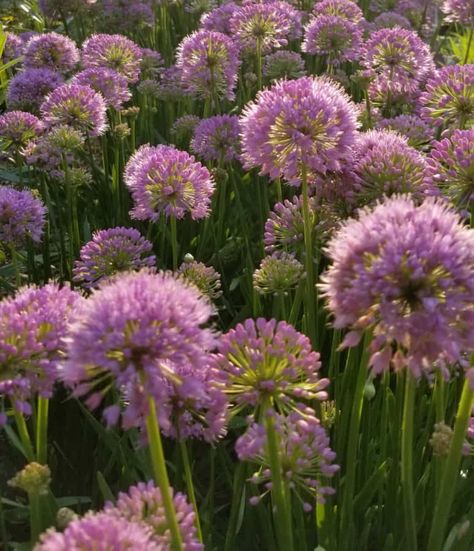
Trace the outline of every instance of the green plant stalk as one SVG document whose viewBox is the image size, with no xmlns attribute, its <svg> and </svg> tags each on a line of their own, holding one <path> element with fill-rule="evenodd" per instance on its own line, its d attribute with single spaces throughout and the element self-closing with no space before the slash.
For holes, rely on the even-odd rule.
<svg viewBox="0 0 474 551">
<path fill-rule="evenodd" d="M 18 255 L 16 250 L 14 246 L 10 246 L 10 251 L 12 260 L 12 264 L 14 269 L 15 279 L 15 283 L 17 288 L 21 286 L 21 274 L 18 259 Z"/>
<path fill-rule="evenodd" d="M 35 461 L 35 455 L 34 451 L 28 430 L 23 414 L 15 408 L 13 408 L 14 415 L 19 437 L 24 449 L 26 459 L 30 462 Z"/>
<path fill-rule="evenodd" d="M 40 496 L 36 493 L 29 493 L 28 496 L 29 501 L 30 517 L 30 538 L 32 546 L 37 542 L 42 531 L 41 509 L 40 502 Z"/>
<path fill-rule="evenodd" d="M 257 37 L 256 49 L 257 61 L 257 81 L 258 90 L 259 92 L 262 88 L 263 84 L 262 65 L 262 50 L 261 37 Z"/>
<path fill-rule="evenodd" d="M 171 245 L 172 255 L 172 265 L 174 271 L 178 268 L 178 251 L 177 228 L 177 224 L 176 219 L 172 214 L 169 219 L 170 221 Z"/>
<path fill-rule="evenodd" d="M 408 368 L 405 375 L 406 379 L 405 384 L 405 394 L 403 412 L 401 438 L 401 480 L 403 501 L 405 522 L 405 532 L 407 543 L 406 551 L 417 551 L 417 531 L 413 481 L 413 429 L 416 382 L 410 370 Z"/>
<path fill-rule="evenodd" d="M 466 51 L 463 62 L 463 66 L 467 64 L 469 59 L 470 51 L 473 39 L 474 33 L 474 25 L 470 28 L 469 36 Z"/>
<path fill-rule="evenodd" d="M 47 440 L 48 422 L 49 400 L 46 398 L 39 396 L 38 399 L 37 418 L 36 423 L 36 458 L 37 462 L 43 465 L 47 464 Z"/>
<path fill-rule="evenodd" d="M 470 382 L 466 377 L 457 411 L 454 432 L 449 453 L 445 465 L 444 474 L 439 494 L 437 497 L 427 549 L 431 551 L 441 551 L 443 547 L 447 525 L 456 487 L 456 483 L 459 476 L 459 471 L 462 453 L 462 449 L 468 426 L 472 407 L 474 400 L 474 392 L 470 387 Z"/>
<path fill-rule="evenodd" d="M 164 509 L 167 522 L 171 535 L 172 547 L 173 551 L 183 551 L 183 546 L 182 539 L 171 493 L 160 432 L 157 416 L 156 404 L 152 396 L 148 396 L 148 403 L 149 411 L 146 421 L 147 434 L 149 443 L 149 448 L 155 480 L 160 489 Z"/>
<path fill-rule="evenodd" d="M 180 440 L 179 444 L 181 456 L 184 468 L 185 477 L 187 490 L 187 494 L 190 500 L 194 510 L 195 514 L 195 524 L 199 541 L 201 543 L 203 543 L 203 538 L 198 509 L 193 483 L 192 474 L 187 446 L 185 440 Z"/>
</svg>

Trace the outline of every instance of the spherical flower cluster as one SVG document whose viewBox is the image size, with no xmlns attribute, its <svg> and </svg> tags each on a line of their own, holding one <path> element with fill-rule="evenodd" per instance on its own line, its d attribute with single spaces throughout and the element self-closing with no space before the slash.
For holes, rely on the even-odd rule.
<svg viewBox="0 0 474 551">
<path fill-rule="evenodd" d="M 283 252 L 283 253 L 266 256 L 262 261 L 259 268 L 253 273 L 253 285 L 256 291 L 261 294 L 284 294 L 297 286 L 304 276 L 304 266 L 296 259 L 294 255 Z"/>
<path fill-rule="evenodd" d="M 22 39 L 17 35 L 13 33 L 6 33 L 6 38 L 1 56 L 1 61 L 5 64 L 17 59 L 23 55 L 24 49 L 24 43 Z"/>
<path fill-rule="evenodd" d="M 34 547 L 34 551 L 95 551 L 99 550 L 128 551 L 132 549 L 140 549 L 140 551 L 162 551 L 163 547 L 153 540 L 151 529 L 142 524 L 128 521 L 124 518 L 118 517 L 104 513 L 90 513 L 82 518 L 74 520 L 68 524 L 64 532 L 58 532 L 54 529 L 50 529 L 42 535 L 38 544 Z"/>
<path fill-rule="evenodd" d="M 233 1 L 229 0 L 224 2 L 223 4 L 214 8 L 210 11 L 202 15 L 201 20 L 201 28 L 208 31 L 213 31 L 226 34 L 231 36 L 230 21 L 238 6 Z"/>
<path fill-rule="evenodd" d="M 140 482 L 135 486 L 131 486 L 126 493 L 120 492 L 115 504 L 107 503 L 105 509 L 106 514 L 116 518 L 122 518 L 134 523 L 143 524 L 151 529 L 153 539 L 163 551 L 169 549 L 171 544 L 170 536 L 160 490 L 151 481 L 147 483 Z M 184 551 L 203 551 L 203 545 L 198 542 L 195 525 L 195 512 L 183 494 L 175 492 L 170 488 L 182 538 Z"/>
<path fill-rule="evenodd" d="M 283 468 L 283 479 L 288 482 L 290 489 L 296 492 L 302 500 L 305 511 L 310 511 L 313 504 L 307 500 L 315 500 L 319 503 L 324 503 L 326 495 L 334 494 L 334 489 L 328 486 L 323 486 L 320 480 L 321 476 L 330 478 L 339 470 L 339 466 L 333 463 L 335 459 L 335 453 L 331 450 L 329 438 L 313 410 L 305 408 L 301 410 L 293 411 L 288 416 L 276 414 L 271 411 L 267 412 L 272 418 L 279 440 L 279 451 Z M 261 468 L 251 477 L 251 482 L 257 485 L 264 485 L 265 490 L 264 494 L 258 497 L 251 498 L 251 504 L 256 505 L 271 487 L 272 474 L 271 469 L 271 459 L 269 455 L 267 441 L 267 432 L 264 425 L 254 423 L 247 430 L 236 442 L 236 451 L 240 461 L 250 461 L 255 463 Z"/>
<path fill-rule="evenodd" d="M 221 115 L 202 120 L 196 127 L 193 138 L 190 145 L 192 152 L 207 161 L 223 161 L 228 162 L 239 159 L 240 152 L 239 141 L 240 125 L 238 116 L 233 115 Z"/>
<path fill-rule="evenodd" d="M 210 299 L 215 300 L 222 296 L 220 274 L 213 268 L 191 258 L 185 258 L 185 260 L 178 269 L 177 273 L 184 281 L 197 287 L 201 293 Z"/>
<path fill-rule="evenodd" d="M 415 147 L 419 147 L 428 144 L 434 137 L 434 131 L 431 125 L 418 116 L 416 115 L 400 115 L 389 119 L 381 119 L 377 124 L 377 129 L 384 130 L 390 130 L 398 133 L 406 137 L 410 146 Z"/>
<path fill-rule="evenodd" d="M 246 106 L 241 119 L 243 157 L 247 168 L 260 167 L 262 175 L 268 174 L 272 180 L 281 177 L 291 184 L 296 185 L 300 184 L 302 171 L 307 171 L 308 177 L 312 177 L 313 173 L 324 173 L 329 170 L 338 170 L 350 156 L 350 148 L 355 140 L 357 125 L 356 109 L 348 97 L 336 83 L 323 77 L 303 77 L 296 80 L 280 81 L 269 89 L 259 92 L 255 101 Z"/>
<path fill-rule="evenodd" d="M 57 379 L 59 366 L 62 361 L 65 347 L 63 340 L 66 335 L 68 320 L 74 308 L 79 304 L 81 297 L 68 287 L 59 288 L 57 284 L 52 283 L 41 287 L 25 287 L 19 290 L 15 296 L 6 298 L 0 301 L 0 382 L 0 393 L 8 394 L 11 390 L 14 396 L 19 389 L 16 383 L 25 380 L 29 386 L 22 391 L 29 394 L 39 393 L 43 396 L 50 397 Z M 5 385 L 6 381 L 12 381 L 8 390 Z"/>
<path fill-rule="evenodd" d="M 442 7 L 442 11 L 447 14 L 446 21 L 459 22 L 465 26 L 474 25 L 474 2 L 471 0 L 444 0 Z"/>
<path fill-rule="evenodd" d="M 200 219 L 209 216 L 209 206 L 214 187 L 214 182 L 208 169 L 186 152 L 178 150 L 170 146 L 161 145 L 154 147 L 146 145 L 138 149 L 128 162 L 125 172 L 125 181 L 131 192 L 134 203 L 132 217 L 141 220 L 157 221 L 162 213 L 169 217 L 183 218 L 186 213 L 190 213 L 193 219 Z"/>
<path fill-rule="evenodd" d="M 158 51 L 147 48 L 142 48 L 141 52 L 142 56 L 141 62 L 140 64 L 141 70 L 140 79 L 152 78 L 153 79 L 159 77 L 159 76 L 163 70 L 163 59 L 161 55 Z"/>
<path fill-rule="evenodd" d="M 45 217 L 46 209 L 40 199 L 36 197 L 28 190 L 18 190 L 8 186 L 0 186 L 0 242 L 11 247 L 18 247 L 24 245 L 28 238 L 37 243 L 41 241 L 45 222 Z"/>
<path fill-rule="evenodd" d="M 73 281 L 89 289 L 97 287 L 110 276 L 123 271 L 139 270 L 142 268 L 155 266 L 156 260 L 152 253 L 152 244 L 142 236 L 138 230 L 131 228 L 118 227 L 110 229 L 97 231 L 93 236 L 92 240 L 82 247 L 79 260 L 75 262 Z"/>
<path fill-rule="evenodd" d="M 106 21 L 107 27 L 126 32 L 132 32 L 144 26 L 151 27 L 154 23 L 153 1 L 147 0 L 143 1 L 135 0 L 131 2 L 124 0 L 102 0 L 104 11 L 104 16 Z"/>
<path fill-rule="evenodd" d="M 189 143 L 193 136 L 195 130 L 197 126 L 201 120 L 198 116 L 194 115 L 185 115 L 175 120 L 171 129 L 171 134 L 175 139 L 175 141 Z"/>
<path fill-rule="evenodd" d="M 463 129 L 470 128 L 474 125 L 474 63 L 464 65 L 453 65 L 444 67 L 438 70 L 432 78 L 428 80 L 425 91 L 420 95 L 421 116 L 431 124 L 439 126 L 451 127 Z"/>
<path fill-rule="evenodd" d="M 388 11 L 380 14 L 374 19 L 370 25 L 371 29 L 376 31 L 385 28 L 392 28 L 397 27 L 405 29 L 412 29 L 412 26 L 409 20 L 405 17 L 396 12 L 392 11 Z"/>
<path fill-rule="evenodd" d="M 102 67 L 90 68 L 76 74 L 70 83 L 83 86 L 88 86 L 103 96 L 107 106 L 110 106 L 117 110 L 121 109 L 124 103 L 128 101 L 131 97 L 131 93 L 128 88 L 128 82 L 126 77 L 109 68 Z"/>
<path fill-rule="evenodd" d="M 44 127 L 41 121 L 35 116 L 27 112 L 19 111 L 10 111 L 0 116 L 0 140 L 3 144 L 2 149 L 13 147 L 17 148 L 25 144 L 30 140 L 35 138 L 42 133 Z"/>
<path fill-rule="evenodd" d="M 281 79 L 296 79 L 306 75 L 306 73 L 304 60 L 299 53 L 285 50 L 279 50 L 265 56 L 263 66 L 263 75 L 271 81 Z"/>
<path fill-rule="evenodd" d="M 216 366 L 227 376 L 227 393 L 236 412 L 251 406 L 261 408 L 269 401 L 273 402 L 273 407 L 281 411 L 287 411 L 301 400 L 326 399 L 328 394 L 323 390 L 328 386 L 329 380 L 319 378 L 318 371 L 321 365 L 319 353 L 312 351 L 309 339 L 284 321 L 268 320 L 261 318 L 256 320 L 248 319 L 221 337 L 218 342 L 218 353 L 215 357 Z"/>
<path fill-rule="evenodd" d="M 432 149 L 429 156 L 428 178 L 434 185 L 438 186 L 447 197 L 458 207 L 467 208 L 474 202 L 474 129 L 472 130 L 455 130 L 449 137 L 442 140 L 432 142 Z"/>
<path fill-rule="evenodd" d="M 102 95 L 96 92 L 88 86 L 76 84 L 66 84 L 57 88 L 51 92 L 41 106 L 41 112 L 43 119 L 48 126 L 63 125 L 70 126 L 94 137 L 102 135 L 105 131 L 107 127 L 106 118 L 106 105 Z"/>
<path fill-rule="evenodd" d="M 181 82 L 188 92 L 206 99 L 220 97 L 234 99 L 234 91 L 237 81 L 237 73 L 239 66 L 238 49 L 231 38 L 221 33 L 203 30 L 194 32 L 183 39 L 178 47 L 176 64 L 180 72 Z"/>
<path fill-rule="evenodd" d="M 9 110 L 20 110 L 34 113 L 38 113 L 41 105 L 47 95 L 63 83 L 63 77 L 58 73 L 48 69 L 27 69 L 16 74 L 10 81 L 7 90 L 6 102 Z"/>
<path fill-rule="evenodd" d="M 317 17 L 324 15 L 336 16 L 345 19 L 354 23 L 360 23 L 364 19 L 362 11 L 356 3 L 350 0 L 322 0 L 314 4 L 313 10 L 313 14 Z"/>
<path fill-rule="evenodd" d="M 339 64 L 348 61 L 354 61 L 359 57 L 362 40 L 362 31 L 359 25 L 341 17 L 333 15 L 323 15 L 312 19 L 305 28 L 304 40 L 302 44 L 302 51 L 315 55 L 326 56 L 327 60 L 329 64 Z"/>
<path fill-rule="evenodd" d="M 140 74 L 140 66 L 142 55 L 141 48 L 131 40 L 123 35 L 95 34 L 86 40 L 82 47 L 82 64 L 85 69 L 96 67 L 107 67 L 125 76 L 130 83 L 138 81 Z"/>
<path fill-rule="evenodd" d="M 80 59 L 79 51 L 73 41 L 66 36 L 53 32 L 33 36 L 28 42 L 25 48 L 24 55 L 24 65 L 26 68 L 43 69 L 49 69 L 63 74 L 67 74 L 74 70 Z"/>
<path fill-rule="evenodd" d="M 463 360 L 463 352 L 471 353 L 474 345 L 474 231 L 465 227 L 458 214 L 444 202 L 430 197 L 419 206 L 408 196 L 398 196 L 381 202 L 372 210 L 367 209 L 361 212 L 358 220 L 348 220 L 332 239 L 326 251 L 333 264 L 322 278 L 321 290 L 334 317 L 334 327 L 351 329 L 344 341 L 345 346 L 355 346 L 364 330 L 372 330 L 370 365 L 375 373 L 388 369 L 391 363 L 395 369 L 406 366 L 418 377 L 424 372 L 431 372 L 436 361 L 450 363 Z"/>
</svg>

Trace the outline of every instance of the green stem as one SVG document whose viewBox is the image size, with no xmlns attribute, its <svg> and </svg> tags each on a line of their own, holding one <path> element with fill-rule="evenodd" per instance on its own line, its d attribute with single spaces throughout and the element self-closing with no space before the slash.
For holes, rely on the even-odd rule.
<svg viewBox="0 0 474 551">
<path fill-rule="evenodd" d="M 41 511 L 40 502 L 40 496 L 35 493 L 29 493 L 28 496 L 29 500 L 30 518 L 30 539 L 33 547 L 36 542 L 37 542 L 42 531 Z"/>
<path fill-rule="evenodd" d="M 35 456 L 29 433 L 26 424 L 23 414 L 15 408 L 13 408 L 14 415 L 20 440 L 23 446 L 25 454 L 26 459 L 30 462 L 35 461 Z"/>
<path fill-rule="evenodd" d="M 469 35 L 467 47 L 465 55 L 463 62 L 463 65 L 466 65 L 468 62 L 470 53 L 471 45 L 473 40 L 474 32 L 474 26 L 472 26 L 470 30 Z"/>
<path fill-rule="evenodd" d="M 405 521 L 405 530 L 407 541 L 407 551 L 417 551 L 417 532 L 413 482 L 413 432 L 414 410 L 416 383 L 410 370 L 406 370 L 406 375 L 405 388 L 405 398 L 404 402 L 401 439 L 401 480 Z"/>
<path fill-rule="evenodd" d="M 184 468 L 187 491 L 187 493 L 193 507 L 195 514 L 195 522 L 198 538 L 200 543 L 203 543 L 202 529 L 200 523 L 199 514 L 194 488 L 190 463 L 188 451 L 186 443 L 184 440 L 180 440 L 179 445 Z"/>
<path fill-rule="evenodd" d="M 176 270 L 178 266 L 178 252 L 177 229 L 177 224 L 176 219 L 172 214 L 170 217 L 171 247 L 172 251 L 172 264 L 173 270 Z"/>
<path fill-rule="evenodd" d="M 48 422 L 49 400 L 46 398 L 38 397 L 37 421 L 36 428 L 36 458 L 39 463 L 44 465 L 47 464 L 47 436 Z"/>
<path fill-rule="evenodd" d="M 449 454 L 446 460 L 443 479 L 435 507 L 427 549 L 431 551 L 441 551 L 443 547 L 447 525 L 456 487 L 456 483 L 459 476 L 459 471 L 461 460 L 462 450 L 468 426 L 474 399 L 474 391 L 471 389 L 469 379 L 466 378 L 457 411 L 453 437 L 450 448 Z"/>
<path fill-rule="evenodd" d="M 257 37 L 256 51 L 257 53 L 257 83 L 259 92 L 262 88 L 262 51 L 261 38 Z"/>
<path fill-rule="evenodd" d="M 18 260 L 18 255 L 16 249 L 12 246 L 11 245 L 10 250 L 10 251 L 12 259 L 12 264 L 14 269 L 15 279 L 15 283 L 17 288 L 21 286 L 21 275 L 20 268 Z"/>
<path fill-rule="evenodd" d="M 153 397 L 149 396 L 148 399 L 149 412 L 147 416 L 146 423 L 147 432 L 149 443 L 149 448 L 155 480 L 160 489 L 167 522 L 171 534 L 172 546 L 173 551 L 183 551 L 182 539 L 177 519 L 172 496 L 170 490 L 170 486 L 167 472 L 157 415 L 156 405 Z"/>
</svg>

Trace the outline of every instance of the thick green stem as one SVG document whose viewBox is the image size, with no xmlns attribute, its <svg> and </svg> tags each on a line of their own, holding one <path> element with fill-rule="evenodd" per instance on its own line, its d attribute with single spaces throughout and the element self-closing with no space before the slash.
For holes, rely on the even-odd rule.
<svg viewBox="0 0 474 551">
<path fill-rule="evenodd" d="M 261 38 L 257 37 L 256 51 L 257 59 L 257 84 L 259 92 L 262 88 L 263 83 L 262 80 L 263 77 L 262 72 L 262 49 Z"/>
<path fill-rule="evenodd" d="M 405 395 L 403 413 L 401 441 L 401 478 L 405 523 L 405 530 L 407 546 L 406 551 L 417 551 L 417 531 L 413 482 L 413 429 L 416 382 L 410 370 L 407 370 L 406 374 L 405 389 Z"/>
<path fill-rule="evenodd" d="M 35 460 L 35 455 L 34 451 L 28 430 L 23 414 L 14 407 L 13 410 L 19 436 L 24 450 L 25 456 L 28 462 L 31 462 Z"/>
<path fill-rule="evenodd" d="M 18 259 L 18 254 L 16 250 L 12 245 L 10 248 L 10 251 L 12 260 L 12 264 L 14 269 L 15 279 L 15 283 L 17 288 L 21 286 L 21 276 L 20 267 Z"/>
<path fill-rule="evenodd" d="M 469 35 L 467 47 L 463 62 L 463 65 L 466 65 L 468 63 L 470 52 L 471 47 L 473 39 L 474 33 L 474 26 L 472 26 L 470 30 Z"/>
<path fill-rule="evenodd" d="M 35 493 L 29 493 L 28 496 L 29 500 L 30 518 L 30 538 L 32 546 L 36 543 L 42 531 L 41 509 L 40 502 L 40 496 Z"/>
<path fill-rule="evenodd" d="M 199 514 L 194 488 L 192 474 L 189 457 L 187 446 L 185 440 L 180 440 L 180 450 L 183 464 L 184 468 L 187 491 L 187 494 L 190 500 L 194 510 L 195 514 L 195 522 L 198 538 L 201 543 L 203 543 L 202 529 L 200 523 Z"/>
<path fill-rule="evenodd" d="M 178 266 L 178 252 L 177 229 L 177 224 L 176 219 L 172 214 L 170 217 L 170 228 L 171 238 L 172 260 L 172 264 L 173 270 L 176 270 Z"/>
<path fill-rule="evenodd" d="M 176 515 L 168 477 L 158 421 L 156 407 L 154 399 L 150 396 L 148 399 L 149 412 L 147 416 L 146 423 L 147 432 L 149 443 L 149 448 L 155 480 L 160 489 L 167 522 L 171 534 L 172 546 L 173 551 L 183 551 L 182 539 Z"/>
<path fill-rule="evenodd" d="M 37 462 L 43 465 L 47 464 L 47 438 L 48 420 L 49 400 L 46 398 L 38 397 L 37 421 L 36 426 L 36 458 Z"/>
<path fill-rule="evenodd" d="M 474 392 L 471 388 L 469 379 L 466 378 L 458 407 L 453 437 L 450 448 L 449 454 L 446 460 L 443 479 L 441 485 L 440 491 L 437 497 L 427 549 L 431 551 L 441 551 L 444 543 L 447 525 L 456 487 L 456 484 L 459 477 L 459 471 L 461 460 L 462 450 L 468 426 L 474 399 Z"/>
</svg>

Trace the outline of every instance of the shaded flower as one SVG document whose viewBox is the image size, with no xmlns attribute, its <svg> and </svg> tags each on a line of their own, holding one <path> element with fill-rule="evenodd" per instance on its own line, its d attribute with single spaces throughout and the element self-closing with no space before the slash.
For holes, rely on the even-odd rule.
<svg viewBox="0 0 474 551">
<path fill-rule="evenodd" d="M 359 219 L 346 221 L 330 242 L 326 252 L 333 264 L 322 278 L 321 290 L 334 317 L 334 327 L 351 329 L 343 344 L 354 347 L 364 330 L 372 330 L 374 335 L 370 347 L 370 365 L 376 374 L 388 368 L 391 362 L 395 369 L 407 366 L 418 378 L 423 372 L 430 373 L 436 361 L 447 364 L 462 361 L 464 352 L 472 352 L 474 342 L 474 231 L 464 227 L 458 214 L 443 201 L 430 197 L 419 206 L 408 196 L 396 196 L 378 204 L 373 210 L 367 209 L 360 212 Z"/>
<path fill-rule="evenodd" d="M 385 28 L 392 28 L 397 27 L 407 29 L 412 29 L 412 26 L 409 20 L 405 17 L 396 12 L 392 11 L 387 11 L 389 12 L 384 12 L 377 16 L 370 24 L 370 29 L 375 30 L 379 30 Z"/>
<path fill-rule="evenodd" d="M 4 65 L 18 58 L 23 55 L 24 49 L 24 43 L 22 39 L 17 35 L 8 31 L 6 34 L 6 38 L 1 56 L 1 60 Z"/>
<path fill-rule="evenodd" d="M 163 70 L 163 58 L 159 52 L 148 48 L 142 48 L 141 53 L 142 57 L 140 65 L 141 71 L 140 75 L 141 79 L 152 78 L 156 78 L 160 75 Z"/>
<path fill-rule="evenodd" d="M 385 119 L 381 119 L 377 124 L 377 129 L 384 130 L 390 130 L 398 133 L 404 136 L 408 139 L 408 144 L 414 147 L 419 147 L 427 144 L 434 138 L 434 130 L 428 123 L 416 115 L 400 115 L 393 118 Z"/>
<path fill-rule="evenodd" d="M 237 4 L 230 0 L 224 2 L 222 5 L 215 7 L 210 11 L 202 15 L 201 20 L 201 28 L 205 30 L 218 32 L 231 35 L 230 22 L 233 15 L 238 8 Z"/>
<path fill-rule="evenodd" d="M 192 152 L 207 161 L 222 161 L 229 162 L 233 160 L 239 159 L 240 152 L 239 141 L 240 125 L 238 116 L 228 115 L 220 115 L 205 119 L 199 122 L 195 129 L 193 138 L 190 145 Z"/>
<path fill-rule="evenodd" d="M 359 23 L 364 20 L 363 13 L 359 6 L 356 3 L 349 0 L 323 0 L 315 3 L 313 9 L 313 14 L 317 17 L 324 15 L 336 16 L 345 19 L 354 23 Z"/>
<path fill-rule="evenodd" d="M 283 253 L 266 256 L 262 261 L 259 268 L 253 273 L 253 285 L 256 291 L 261 294 L 283 294 L 296 287 L 304 276 L 304 267 L 293 255 L 283 252 Z"/>
<path fill-rule="evenodd" d="M 48 69 L 27 69 L 16 74 L 10 81 L 7 89 L 6 102 L 9 110 L 20 110 L 34 113 L 38 113 L 40 106 L 48 94 L 63 83 L 63 78 L 60 74 Z"/>
<path fill-rule="evenodd" d="M 194 115 L 183 115 L 183 116 L 175 120 L 171 128 L 171 133 L 174 138 L 178 141 L 182 142 L 189 143 L 192 138 L 194 134 L 195 129 L 201 120 L 198 116 Z"/>
<path fill-rule="evenodd" d="M 21 111 L 10 111 L 0 116 L 0 142 L 2 150 L 14 148 L 16 149 L 26 144 L 29 140 L 33 139 L 42 133 L 44 127 L 41 121 L 35 116 L 29 113 Z"/>
<path fill-rule="evenodd" d="M 7 482 L 9 486 L 20 489 L 32 496 L 36 496 L 47 495 L 51 481 L 51 472 L 48 466 L 40 464 L 36 462 L 32 462 L 28 464 L 11 479 Z"/>
<path fill-rule="evenodd" d="M 305 75 L 306 73 L 304 60 L 299 53 L 285 50 L 279 50 L 265 56 L 263 64 L 263 75 L 270 80 L 287 79 L 296 79 Z"/>
<path fill-rule="evenodd" d="M 88 86 L 102 95 L 107 105 L 112 107 L 117 110 L 121 109 L 124 103 L 128 101 L 131 97 L 131 93 L 128 87 L 128 82 L 126 77 L 109 68 L 103 67 L 90 68 L 76 74 L 71 81 L 72 84 Z"/>
<path fill-rule="evenodd" d="M 182 279 L 198 288 L 200 292 L 212 300 L 216 300 L 222 295 L 220 275 L 212 266 L 207 266 L 200 262 L 196 261 L 191 257 L 187 257 L 178 269 L 177 273 Z"/>
<path fill-rule="evenodd" d="M 74 70 L 79 61 L 79 51 L 75 43 L 69 37 L 53 32 L 33 36 L 28 42 L 25 47 L 24 54 L 24 67 L 31 69 L 49 69 L 62 74 L 67 74 Z"/>
<path fill-rule="evenodd" d="M 471 0 L 444 0 L 441 9 L 447 15 L 446 20 L 453 22 L 459 22 L 465 26 L 474 25 L 474 2 Z"/>
</svg>

